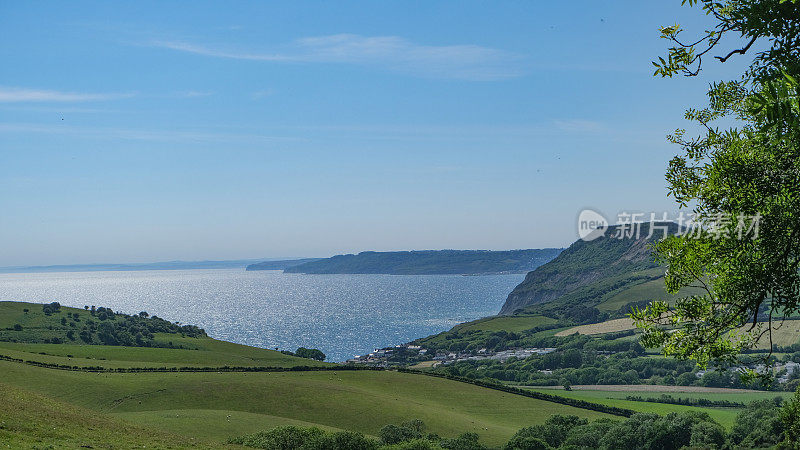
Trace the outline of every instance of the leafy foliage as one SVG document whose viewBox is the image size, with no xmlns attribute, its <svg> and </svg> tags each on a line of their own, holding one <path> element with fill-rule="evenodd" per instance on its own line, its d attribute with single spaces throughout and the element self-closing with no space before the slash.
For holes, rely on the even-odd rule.
<svg viewBox="0 0 800 450">
<path fill-rule="evenodd" d="M 679 45 L 670 49 L 668 61 L 659 60 L 657 73 L 667 77 L 679 72 L 697 76 L 703 55 L 718 45 L 723 34 L 738 34 L 749 41 L 745 46 L 717 59 L 723 62 L 735 54 L 746 54 L 756 40 L 762 48 L 741 80 L 713 83 L 709 91 L 709 107 L 687 110 L 686 118 L 697 123 L 705 133 L 689 140 L 682 129 L 669 138 L 683 149 L 671 162 L 667 174 L 669 192 L 683 208 L 692 208 L 697 232 L 672 237 L 657 244 L 661 262 L 667 265 L 666 286 L 671 293 L 690 285 L 703 290 L 673 305 L 658 300 L 632 314 L 646 334 L 641 342 L 650 347 L 663 347 L 665 355 L 696 359 L 702 366 L 714 361 L 733 365 L 742 350 L 754 347 L 760 339 L 771 339 L 774 319 L 783 319 L 800 311 L 800 125 L 800 83 L 800 3 L 796 0 L 738 0 L 734 1 L 688 0 L 689 5 L 698 4 L 717 21 L 717 26 L 694 44 L 682 44 L 679 38 L 680 26 L 663 27 L 662 35 Z M 722 130 L 713 125 L 718 121 L 742 125 Z M 771 374 L 750 372 L 748 376 L 768 379 Z M 759 316 L 767 313 L 767 326 L 759 324 Z M 707 45 L 706 50 L 697 52 L 697 45 Z"/>
<path fill-rule="evenodd" d="M 330 433 L 315 427 L 284 426 L 261 432 L 236 438 L 230 439 L 229 443 L 242 445 L 255 448 L 275 450 L 351 450 L 369 450 L 378 448 L 378 444 L 375 440 L 367 438 L 364 434 L 348 431 Z"/>
<path fill-rule="evenodd" d="M 298 357 L 316 360 L 319 361 L 323 361 L 326 359 L 326 355 L 321 351 L 317 349 L 312 349 L 301 347 L 299 347 L 294 353 L 293 355 Z"/>
<path fill-rule="evenodd" d="M 743 40 L 741 48 L 736 48 L 714 58 L 723 63 L 733 56 L 746 54 L 756 42 L 767 42 L 765 49 L 758 52 L 747 74 L 762 79 L 774 76 L 778 67 L 790 67 L 796 71 L 800 56 L 800 29 L 797 24 L 800 13 L 800 0 L 682 0 L 682 4 L 692 6 L 699 5 L 705 14 L 711 16 L 717 21 L 713 29 L 703 31 L 697 39 L 686 41 L 681 36 L 684 30 L 679 24 L 660 27 L 661 37 L 674 45 L 668 49 L 667 58 L 661 57 L 652 63 L 656 68 L 654 75 L 669 77 L 679 73 L 688 76 L 697 76 L 702 68 L 703 57 L 718 48 L 724 37 L 733 35 Z"/>
</svg>

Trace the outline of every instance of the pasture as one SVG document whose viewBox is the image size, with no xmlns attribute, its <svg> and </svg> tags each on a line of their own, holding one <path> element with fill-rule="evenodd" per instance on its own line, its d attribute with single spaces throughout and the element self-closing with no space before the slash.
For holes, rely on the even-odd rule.
<svg viewBox="0 0 800 450">
<path fill-rule="evenodd" d="M 53 370 L 0 360 L 0 382 L 33 392 L 42 396 L 129 422 L 170 432 L 201 430 L 196 437 L 221 442 L 230 437 L 286 424 L 305 424 L 358 431 L 375 436 L 383 425 L 417 418 L 425 420 L 431 432 L 451 437 L 466 431 L 477 432 L 488 445 L 500 445 L 520 428 L 542 422 L 551 414 L 572 414 L 588 418 L 613 417 L 605 414 L 507 393 L 449 380 L 406 373 L 361 371 L 228 373 L 94 373 Z"/>
<path fill-rule="evenodd" d="M 529 387 L 530 390 L 547 393 L 554 393 L 558 395 L 643 412 L 666 414 L 673 412 L 700 411 L 706 412 L 728 429 L 732 426 L 736 416 L 742 410 L 738 408 L 703 407 L 627 400 L 627 396 L 657 397 L 663 393 L 668 394 L 675 398 L 702 398 L 710 400 L 726 400 L 734 402 L 747 403 L 757 400 L 771 399 L 777 396 L 788 398 L 793 393 L 742 390 L 736 389 L 711 388 L 672 386 L 640 385 L 576 386 L 571 390 Z"/>
</svg>

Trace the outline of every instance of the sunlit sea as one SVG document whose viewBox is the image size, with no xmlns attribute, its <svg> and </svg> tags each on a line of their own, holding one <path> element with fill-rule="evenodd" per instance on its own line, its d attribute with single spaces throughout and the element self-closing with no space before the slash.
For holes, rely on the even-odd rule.
<svg viewBox="0 0 800 450">
<path fill-rule="evenodd" d="M 509 293 L 524 278 L 524 274 L 473 276 L 443 275 L 319 275 L 285 274 L 280 271 L 246 271 L 242 269 L 192 270 L 77 272 L 14 274 L 0 274 L 0 300 L 39 302 L 57 301 L 64 305 L 78 307 L 96 305 L 127 313 L 147 312 L 169 320 L 198 325 L 214 338 L 260 347 L 292 350 L 302 346 L 322 349 L 330 361 L 342 361 L 377 348 L 403 343 L 448 329 L 458 323 L 496 314 Z"/>
</svg>

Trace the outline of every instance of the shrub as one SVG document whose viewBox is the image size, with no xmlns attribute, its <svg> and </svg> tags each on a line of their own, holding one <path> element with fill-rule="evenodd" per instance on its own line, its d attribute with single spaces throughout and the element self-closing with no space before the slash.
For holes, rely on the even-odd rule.
<svg viewBox="0 0 800 450">
<path fill-rule="evenodd" d="M 453 439 L 443 439 L 439 444 L 443 449 L 454 450 L 485 450 L 488 448 L 479 443 L 479 436 L 475 433 L 464 433 Z"/>
<path fill-rule="evenodd" d="M 305 443 L 322 436 L 325 432 L 318 428 L 306 428 L 291 426 L 284 426 L 256 433 L 229 440 L 229 443 L 238 444 L 255 448 L 281 450 L 293 450 L 301 448 Z"/>
<path fill-rule="evenodd" d="M 789 400 L 783 407 L 780 413 L 785 429 L 786 442 L 790 448 L 790 446 L 800 447 L 800 388 L 799 386 L 792 399 Z"/>
<path fill-rule="evenodd" d="M 729 440 L 732 444 L 748 448 L 770 447 L 776 445 L 783 439 L 784 425 L 780 417 L 782 401 L 779 397 L 773 400 L 765 400 L 753 402 L 737 415 L 729 436 Z"/>
<path fill-rule="evenodd" d="M 282 450 L 293 450 L 297 449 L 308 450 L 375 450 L 378 446 L 377 441 L 369 438 L 360 433 L 349 431 L 330 433 L 315 427 L 308 428 L 291 426 L 284 426 L 261 432 L 231 439 L 227 442 L 255 448 Z"/>
<path fill-rule="evenodd" d="M 422 438 L 422 433 L 413 428 L 401 425 L 390 424 L 383 427 L 379 432 L 379 437 L 382 443 L 387 444 L 395 444 L 406 441 Z"/>
<path fill-rule="evenodd" d="M 53 303 L 43 305 L 42 309 L 45 314 L 45 315 L 49 315 L 60 312 L 61 305 L 57 302 L 51 302 Z"/>
<path fill-rule="evenodd" d="M 711 422 L 701 422 L 693 425 L 691 431 L 690 446 L 696 448 L 720 448 L 725 445 L 726 434 L 724 429 L 720 424 Z"/>
<path fill-rule="evenodd" d="M 303 358 L 312 359 L 320 361 L 324 361 L 326 359 L 326 355 L 321 351 L 317 349 L 311 349 L 300 347 L 294 353 L 295 356 Z"/>
<path fill-rule="evenodd" d="M 610 419 L 599 419 L 588 424 L 576 426 L 570 430 L 563 445 L 567 447 L 592 448 L 600 448 L 600 441 L 603 437 L 617 422 Z"/>
</svg>

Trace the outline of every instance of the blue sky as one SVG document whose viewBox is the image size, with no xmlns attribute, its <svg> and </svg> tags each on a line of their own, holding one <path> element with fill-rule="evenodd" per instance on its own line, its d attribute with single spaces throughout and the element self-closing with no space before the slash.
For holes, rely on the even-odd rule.
<svg viewBox="0 0 800 450">
<path fill-rule="evenodd" d="M 654 79 L 650 61 L 664 52 L 667 42 L 658 39 L 658 26 L 679 22 L 691 30 L 705 26 L 703 15 L 674 1 L 556 2 L 194 2 L 5 2 L 0 5 L 0 190 L 2 248 L 0 266 L 15 265 L 329 255 L 364 250 L 463 248 L 500 249 L 566 246 L 576 238 L 575 220 L 580 209 L 591 206 L 611 216 L 622 210 L 660 211 L 676 209 L 665 194 L 664 169 L 677 150 L 663 139 L 671 130 L 688 125 L 681 118 L 686 106 L 701 105 L 709 81 L 732 78 L 742 66 L 709 63 L 701 79 Z"/>
</svg>

